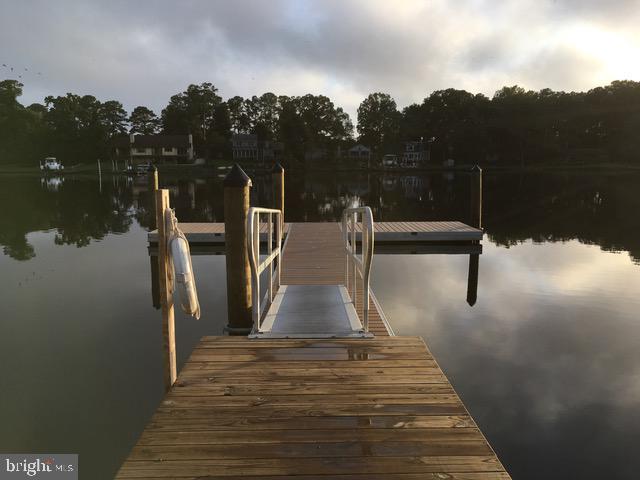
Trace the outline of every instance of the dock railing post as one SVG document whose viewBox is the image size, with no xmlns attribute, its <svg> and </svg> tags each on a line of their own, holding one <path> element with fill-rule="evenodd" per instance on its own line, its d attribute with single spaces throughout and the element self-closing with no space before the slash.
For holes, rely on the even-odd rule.
<svg viewBox="0 0 640 480">
<path fill-rule="evenodd" d="M 230 335 L 246 335 L 251 332 L 252 320 L 251 273 L 249 261 L 247 241 L 247 221 L 250 204 L 250 194 L 251 180 L 238 164 L 235 164 L 224 180 L 225 255 L 226 261 L 228 323 L 225 329 Z"/>
<path fill-rule="evenodd" d="M 164 362 L 163 369 L 165 388 L 168 391 L 174 383 L 177 377 L 175 335 L 175 327 L 172 284 L 170 276 L 172 273 L 170 269 L 171 265 L 168 250 L 168 232 L 166 231 L 165 212 L 169 207 L 169 190 L 163 189 L 154 191 L 156 212 L 156 222 L 158 229 L 158 262 L 161 310 L 162 310 L 162 326 Z"/>
<path fill-rule="evenodd" d="M 477 164 L 472 168 L 471 175 L 471 226 L 482 230 L 482 170 Z"/>
<path fill-rule="evenodd" d="M 284 169 L 280 163 L 276 163 L 273 168 L 272 173 L 272 180 L 275 191 L 275 204 L 274 208 L 281 211 L 280 219 L 282 233 L 284 234 L 284 222 L 285 206 L 284 204 L 285 200 L 284 183 L 285 179 L 284 177 L 285 173 Z"/>
</svg>

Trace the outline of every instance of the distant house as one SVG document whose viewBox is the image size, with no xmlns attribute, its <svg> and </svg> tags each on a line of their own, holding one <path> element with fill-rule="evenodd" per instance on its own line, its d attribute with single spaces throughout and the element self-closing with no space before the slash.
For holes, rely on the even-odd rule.
<svg viewBox="0 0 640 480">
<path fill-rule="evenodd" d="M 348 150 L 348 157 L 354 159 L 360 159 L 369 160 L 371 156 L 371 149 L 361 144 L 359 144 L 354 146 Z"/>
<path fill-rule="evenodd" d="M 253 134 L 234 134 L 232 137 L 232 155 L 234 161 L 241 160 L 258 160 L 259 156 L 258 139 L 257 135 Z"/>
<path fill-rule="evenodd" d="M 421 141 L 410 141 L 404 143 L 404 150 L 401 161 L 401 166 L 409 168 L 415 168 L 428 162 L 429 160 L 429 153 L 426 149 L 426 145 L 424 141 L 420 140 Z"/>
<path fill-rule="evenodd" d="M 131 134 L 127 137 L 120 137 L 115 140 L 114 145 L 114 151 L 116 158 L 129 160 L 131 165 L 136 165 L 149 162 L 159 164 L 164 164 L 189 163 L 193 161 L 194 153 L 192 135 L 137 135 Z"/>
<path fill-rule="evenodd" d="M 277 161 L 281 157 L 283 150 L 283 143 L 268 140 L 264 141 L 259 141 L 257 134 L 234 134 L 232 137 L 232 156 L 234 161 L 240 161 L 244 160 L 261 162 L 265 163 Z"/>
</svg>

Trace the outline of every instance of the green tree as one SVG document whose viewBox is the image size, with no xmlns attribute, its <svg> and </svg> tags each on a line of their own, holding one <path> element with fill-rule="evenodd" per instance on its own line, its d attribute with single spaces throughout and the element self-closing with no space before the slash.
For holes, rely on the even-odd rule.
<svg viewBox="0 0 640 480">
<path fill-rule="evenodd" d="M 389 94 L 377 92 L 369 95 L 360 105 L 357 109 L 359 140 L 363 143 L 372 147 L 378 150 L 394 149 L 399 139 L 399 134 L 401 114 L 397 109 L 396 102 Z"/>
<path fill-rule="evenodd" d="M 106 134 L 109 139 L 127 132 L 127 126 L 128 120 L 127 113 L 120 102 L 114 100 L 110 100 L 100 104 L 100 120 L 105 130 Z"/>
<path fill-rule="evenodd" d="M 215 107 L 212 122 L 212 127 L 207 138 L 207 152 L 208 156 L 219 157 L 230 156 L 231 122 L 227 103 L 223 102 Z"/>
<path fill-rule="evenodd" d="M 94 162 L 95 158 L 108 155 L 109 149 L 109 142 L 112 136 L 124 131 L 124 121 L 126 114 L 118 102 L 107 102 L 103 104 L 94 97 L 89 95 L 81 96 L 69 93 L 64 96 L 53 97 L 49 96 L 44 99 L 48 110 L 44 117 L 46 123 L 49 129 L 49 146 L 55 153 L 67 158 L 71 157 L 77 160 Z"/>
<path fill-rule="evenodd" d="M 189 85 L 185 91 L 171 97 L 169 104 L 163 109 L 161 117 L 163 132 L 167 134 L 192 134 L 196 151 L 200 153 L 204 153 L 207 136 L 212 128 L 215 108 L 222 102 L 222 98 L 217 94 L 217 88 L 210 83 L 206 82 L 199 85 Z"/>
<path fill-rule="evenodd" d="M 133 110 L 129 118 L 130 127 L 130 133 L 148 135 L 156 134 L 158 132 L 160 125 L 160 121 L 156 114 L 150 109 L 144 106 L 136 106 Z"/>
<path fill-rule="evenodd" d="M 243 97 L 235 96 L 226 101 L 232 130 L 236 133 L 249 133 L 250 129 L 250 122 L 245 110 Z"/>
</svg>

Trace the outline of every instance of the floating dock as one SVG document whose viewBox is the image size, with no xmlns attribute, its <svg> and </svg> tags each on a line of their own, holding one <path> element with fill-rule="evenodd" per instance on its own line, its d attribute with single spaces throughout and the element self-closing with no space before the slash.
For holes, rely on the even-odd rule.
<svg viewBox="0 0 640 480">
<path fill-rule="evenodd" d="M 399 242 L 405 243 L 434 242 L 466 242 L 482 240 L 483 233 L 481 229 L 475 228 L 458 221 L 440 221 L 436 222 L 375 222 L 375 238 L 376 244 L 392 243 Z M 185 235 L 191 245 L 213 245 L 225 243 L 225 236 L 224 223 L 180 223 L 179 227 Z M 285 223 L 285 235 L 298 226 L 313 225 L 313 223 Z M 148 233 L 148 242 L 152 244 L 157 243 L 157 230 Z M 262 227 L 261 237 L 266 238 L 266 227 Z M 334 222 L 316 223 L 321 226 L 332 223 L 340 225 Z M 361 235 L 358 231 L 358 240 Z"/>
<path fill-rule="evenodd" d="M 297 480 L 341 479 L 350 480 L 412 479 L 451 480 L 508 480 L 509 476 L 421 338 L 395 336 L 374 295 L 369 315 L 369 330 L 375 338 L 277 339 L 249 339 L 245 337 L 205 337 L 199 342 L 118 474 L 117 478 L 179 478 Z M 345 248 L 339 223 L 297 223 L 290 225 L 283 250 L 281 280 L 283 285 L 334 285 L 344 282 Z M 481 231 L 457 222 L 403 222 L 384 228 L 385 223 L 376 223 L 376 245 L 386 237 L 403 241 L 407 236 L 443 240 L 481 240 Z M 224 232 L 219 225 L 214 232 L 181 224 L 190 241 L 224 242 Z M 359 316 L 362 312 L 362 302 L 355 305 Z"/>
</svg>

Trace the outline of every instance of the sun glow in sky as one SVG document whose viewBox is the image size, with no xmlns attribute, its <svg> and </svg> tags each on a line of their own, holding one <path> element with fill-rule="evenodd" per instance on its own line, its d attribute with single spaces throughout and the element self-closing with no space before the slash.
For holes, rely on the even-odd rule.
<svg viewBox="0 0 640 480">
<path fill-rule="evenodd" d="M 141 103 L 159 112 L 171 95 L 184 90 L 189 83 L 213 82 L 225 99 L 238 94 L 245 97 L 270 91 L 283 95 L 325 94 L 354 117 L 358 105 L 367 94 L 377 91 L 389 92 L 401 107 L 420 101 L 436 89 L 461 88 L 490 96 L 502 86 L 518 84 L 528 89 L 585 90 L 619 79 L 640 80 L 640 4 L 635 0 L 517 0 L 497 2 L 486 0 L 405 0 L 396 3 L 383 0 L 237 0 L 232 2 L 197 0 L 188 2 L 115 0 L 111 2 L 26 0 L 0 3 L 0 64 L 0 78 L 17 78 L 25 85 L 23 103 L 41 102 L 45 95 L 70 93 L 93 94 L 101 100 L 119 99 L 129 110 Z"/>
</svg>

